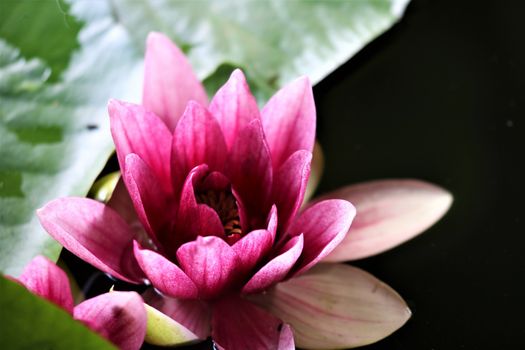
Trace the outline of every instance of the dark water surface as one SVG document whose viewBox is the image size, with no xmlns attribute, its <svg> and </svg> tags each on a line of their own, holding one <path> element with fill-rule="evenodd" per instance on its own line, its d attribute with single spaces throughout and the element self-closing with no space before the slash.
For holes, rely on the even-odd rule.
<svg viewBox="0 0 525 350">
<path fill-rule="evenodd" d="M 330 190 L 348 183 L 388 177 L 415 177 L 439 184 L 454 193 L 455 201 L 449 215 L 423 235 L 389 252 L 355 263 L 389 284 L 407 300 L 413 311 L 413 317 L 401 330 L 385 340 L 363 349 L 436 349 L 515 349 L 525 347 L 525 257 L 524 155 L 525 149 L 525 25 L 523 18 L 525 3 L 516 1 L 448 1 L 413 0 L 403 20 L 391 31 L 377 40 L 315 88 L 319 122 L 319 138 L 326 152 L 327 166 L 320 190 Z"/>
</svg>

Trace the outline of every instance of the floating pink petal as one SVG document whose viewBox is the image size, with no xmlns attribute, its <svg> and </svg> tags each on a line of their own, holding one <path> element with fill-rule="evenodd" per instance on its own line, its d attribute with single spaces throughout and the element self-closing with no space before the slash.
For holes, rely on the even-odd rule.
<svg viewBox="0 0 525 350">
<path fill-rule="evenodd" d="M 292 326 L 297 347 L 311 349 L 342 349 L 366 345 L 377 341 L 387 336 L 399 328 L 407 321 L 411 314 L 403 299 L 392 289 L 369 274 L 357 268 L 340 264 L 319 264 L 304 274 L 280 284 L 266 293 L 250 297 L 257 303 Z"/>
<path fill-rule="evenodd" d="M 447 212 L 451 205 L 453 198 L 449 192 L 435 185 L 418 180 L 380 180 L 349 186 L 322 197 L 325 198 L 341 198 L 352 202 L 356 207 L 358 213 L 346 238 L 325 260 L 330 261 L 344 261 L 362 258 L 377 254 L 396 246 L 410 239 L 429 228 Z"/>
</svg>

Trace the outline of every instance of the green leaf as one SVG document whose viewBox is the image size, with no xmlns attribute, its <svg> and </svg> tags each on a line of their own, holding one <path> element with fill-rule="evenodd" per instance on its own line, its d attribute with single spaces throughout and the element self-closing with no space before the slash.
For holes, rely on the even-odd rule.
<svg viewBox="0 0 525 350">
<path fill-rule="evenodd" d="M 79 48 L 77 36 L 82 24 L 68 13 L 69 6 L 61 0 L 55 1 L 4 1 L 0 3 L 0 11 L 2 20 L 0 24 L 0 31 L 2 38 L 19 49 L 23 56 L 27 58 L 39 58 L 51 68 L 51 79 L 55 80 L 67 66 L 74 50 Z M 45 33 L 45 46 L 42 42 L 42 33 Z M 35 16 L 45 20 L 35 20 Z"/>
<path fill-rule="evenodd" d="M 100 350 L 116 348 L 114 346 L 79 322 L 75 321 L 66 311 L 47 301 L 30 293 L 27 289 L 17 283 L 0 276 L 0 307 L 2 318 L 2 325 L 0 329 L 0 339 L 3 349 L 51 349 L 55 350 L 84 349 L 96 349 Z"/>
<path fill-rule="evenodd" d="M 167 33 L 186 51 L 199 76 L 203 79 L 209 92 L 215 91 L 234 67 L 243 67 L 258 101 L 263 102 L 283 84 L 300 75 L 308 75 L 315 84 L 399 19 L 409 0 L 289 1 L 201 1 L 139 0 L 99 1 L 71 0 L 70 8 L 55 0 L 39 1 L 1 1 L 0 19 L 0 269 L 16 276 L 33 256 L 41 253 L 56 259 L 60 248 L 40 227 L 34 211 L 53 198 L 75 195 L 84 196 L 113 150 L 105 107 L 109 98 L 118 98 L 136 102 L 140 101 L 144 42 L 150 29 Z"/>
<path fill-rule="evenodd" d="M 60 246 L 43 231 L 35 214 L 35 210 L 54 198 L 73 195 L 84 196 L 113 151 L 106 108 L 108 99 L 112 97 L 138 101 L 140 89 L 142 52 L 136 50 L 127 33 L 112 22 L 109 8 L 102 2 L 80 2 L 76 9 L 86 23 L 78 38 L 81 48 L 72 55 L 68 69 L 64 71 L 59 82 L 49 82 L 50 69 L 40 59 L 27 60 L 21 57 L 20 51 L 0 39 L 0 269 L 12 275 L 18 275 L 26 264 L 37 254 L 44 254 L 53 259 L 58 257 Z M 35 22 L 50 20 L 34 12 L 28 12 Z M 25 2 L 7 2 L 8 6 L 16 6 Z M 23 30 L 24 22 L 15 30 Z"/>
<path fill-rule="evenodd" d="M 172 37 L 178 44 L 187 49 L 190 60 L 201 78 L 209 77 L 223 63 L 244 68 L 253 82 L 252 87 L 262 100 L 266 99 L 279 87 L 301 75 L 308 75 L 313 83 L 317 83 L 399 19 L 409 1 L 405 0 L 289 1 L 274 0 L 262 1 L 184 1 L 156 0 L 150 1 L 121 0 L 114 2 L 114 12 L 120 23 L 129 30 L 137 42 L 142 43 L 148 31 L 155 30 L 164 32 Z"/>
</svg>

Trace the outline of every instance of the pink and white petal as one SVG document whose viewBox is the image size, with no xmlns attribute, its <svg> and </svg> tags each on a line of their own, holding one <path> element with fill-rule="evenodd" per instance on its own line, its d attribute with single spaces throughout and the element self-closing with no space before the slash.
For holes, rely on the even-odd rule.
<svg viewBox="0 0 525 350">
<path fill-rule="evenodd" d="M 246 273 L 253 269 L 268 253 L 272 247 L 274 240 L 274 235 L 267 230 L 263 229 L 261 230 L 255 230 L 250 232 L 234 244 L 233 243 L 232 248 L 237 255 L 240 264 L 239 267 L 242 273 Z"/>
<path fill-rule="evenodd" d="M 175 213 L 173 206 L 165 192 L 160 188 L 158 179 L 148 166 L 138 155 L 131 153 L 126 156 L 126 169 L 123 175 L 129 194 L 134 206 L 139 219 L 156 246 L 160 246 L 158 240 L 162 240 L 162 233 L 169 232 L 171 220 Z"/>
<path fill-rule="evenodd" d="M 223 239 L 213 236 L 202 237 L 200 235 L 195 241 L 184 244 L 177 250 L 177 257 L 180 265 L 187 275 L 193 280 L 199 291 L 199 297 L 206 300 L 218 296 L 236 285 L 239 273 L 239 260 L 233 249 Z"/>
<path fill-rule="evenodd" d="M 180 117 L 183 113 L 187 103 L 191 100 L 193 100 L 207 106 L 207 95 L 201 83 L 195 75 L 189 62 L 185 56 L 177 46 L 166 36 L 160 33 L 152 32 L 148 35 L 145 59 L 145 67 L 143 93 L 143 102 L 144 106 L 159 116 L 166 124 L 168 128 L 172 131 L 174 130 Z"/>
<path fill-rule="evenodd" d="M 258 271 L 254 275 L 242 289 L 242 293 L 247 294 L 258 293 L 285 279 L 288 274 L 299 258 L 303 249 L 304 241 L 303 235 L 302 234 L 289 240 L 280 251 L 276 257 L 271 260 Z"/>
<path fill-rule="evenodd" d="M 343 240 L 349 229 L 356 212 L 355 208 L 349 201 L 333 199 L 319 202 L 303 211 L 295 221 L 290 225 L 289 234 L 292 236 L 303 232 L 305 242 L 303 251 L 293 271 L 294 275 L 303 273 L 329 254 Z"/>
<path fill-rule="evenodd" d="M 74 318 L 84 323 L 91 329 L 109 340 L 119 348 L 125 350 L 138 350 L 143 343 L 146 331 L 146 311 L 141 297 L 136 292 L 110 292 L 87 300 L 78 305 L 74 309 Z"/>
<path fill-rule="evenodd" d="M 26 266 L 18 279 L 29 291 L 54 303 L 71 314 L 73 313 L 73 307 L 74 303 L 68 278 L 65 272 L 54 263 L 47 258 L 42 256 L 37 256 Z"/>
<path fill-rule="evenodd" d="M 238 134 L 251 120 L 260 118 L 259 110 L 255 99 L 250 90 L 245 77 L 240 69 L 234 70 L 229 79 L 217 92 L 210 103 L 209 109 L 218 121 L 221 126 L 228 148 L 231 148 Z"/>
<path fill-rule="evenodd" d="M 408 240 L 427 229 L 440 219 L 449 209 L 453 200 L 452 195 L 444 189 L 433 184 L 418 180 L 381 180 L 352 185 L 326 195 L 322 198 L 341 198 L 352 202 L 357 208 L 357 215 L 346 237 L 341 243 L 325 260 L 330 261 L 343 261 L 363 258 L 383 252 Z"/>
<path fill-rule="evenodd" d="M 411 312 L 401 297 L 391 288 L 363 270 L 343 264 L 319 264 L 303 275 L 279 284 L 273 289 L 264 294 L 249 296 L 252 300 L 292 326 L 297 346 L 301 348 L 318 349 L 343 349 L 366 345 L 384 338 L 400 328 L 411 316 Z"/>
<path fill-rule="evenodd" d="M 290 222 L 295 216 L 302 204 L 306 189 L 310 172 L 310 163 L 313 155 L 308 151 L 300 150 L 291 155 L 283 164 L 279 169 L 274 177 L 273 192 L 273 201 L 277 206 L 279 213 L 279 228 L 282 232 L 286 232 Z"/>
<path fill-rule="evenodd" d="M 134 153 L 144 160 L 160 180 L 162 187 L 167 193 L 171 193 L 171 176 L 170 161 L 172 137 L 171 133 L 162 121 L 154 114 L 146 109 L 142 106 L 115 100 L 110 100 L 108 107 L 109 111 L 112 135 L 116 146 L 117 156 L 123 173 L 125 170 L 125 159 L 128 154 Z"/>
<path fill-rule="evenodd" d="M 224 236 L 224 229 L 221 221 L 216 211 L 211 208 L 207 205 L 198 203 L 195 197 L 195 185 L 203 181 L 208 173 L 208 167 L 204 164 L 193 168 L 187 177 L 182 190 L 175 226 L 175 233 L 174 238 L 178 239 L 174 246 L 178 247 L 183 242 L 192 241 L 198 236 L 207 236 L 211 235 L 220 236 Z"/>
<path fill-rule="evenodd" d="M 285 160 L 298 150 L 305 150 L 312 153 L 315 139 L 316 117 L 315 105 L 311 85 L 307 77 L 301 77 L 279 90 L 268 102 L 261 112 L 264 131 L 266 136 L 271 153 L 273 165 L 274 169 L 278 169 Z"/>
<path fill-rule="evenodd" d="M 192 299 L 198 297 L 198 289 L 191 279 L 178 266 L 159 254 L 151 250 L 141 248 L 137 242 L 134 242 L 134 250 L 135 256 L 140 266 L 153 286 L 167 295 L 173 297 L 185 299 Z"/>
<path fill-rule="evenodd" d="M 280 350 L 296 350 L 294 338 L 293 331 L 290 325 L 286 324 L 284 324 L 282 329 L 281 332 L 277 349 Z"/>
<path fill-rule="evenodd" d="M 101 270 L 123 280 L 133 283 L 142 283 L 144 276 L 133 255 L 133 241 L 135 237 L 135 233 L 123 219 L 111 208 L 94 200 L 83 198 L 70 197 L 55 200 L 50 202 L 36 212 L 42 225 L 47 232 L 62 245 L 77 256 Z"/>
<path fill-rule="evenodd" d="M 271 206 L 271 208 L 267 221 L 267 229 L 272 235 L 274 241 L 276 237 L 278 223 L 278 219 L 277 208 L 275 204 Z"/>
<path fill-rule="evenodd" d="M 228 159 L 228 164 L 225 170 L 227 175 L 231 181 L 232 187 L 241 201 L 247 216 L 249 226 L 262 224 L 259 222 L 253 223 L 252 221 L 262 221 L 263 225 L 266 217 L 260 219 L 260 213 L 269 213 L 270 205 L 269 200 L 271 195 L 272 183 L 272 170 L 270 152 L 264 136 L 263 130 L 259 118 L 252 121 L 241 131 L 231 149 Z"/>
<path fill-rule="evenodd" d="M 279 319 L 262 309 L 248 301 L 238 297 L 234 297 L 221 300 L 214 305 L 212 320 L 212 339 L 220 348 L 230 350 L 260 349 L 271 350 L 291 350 L 295 349 L 292 335 L 289 328 Z"/>
<path fill-rule="evenodd" d="M 210 336 L 211 332 L 211 310 L 210 305 L 206 302 L 198 299 L 192 300 L 187 300 L 172 298 L 160 295 L 152 289 L 149 289 L 142 295 L 146 303 L 168 316 L 188 329 L 193 333 L 203 340 Z"/>
<path fill-rule="evenodd" d="M 211 171 L 222 171 L 227 154 L 227 150 L 223 135 L 219 124 L 206 108 L 194 101 L 190 101 L 187 106 L 182 117 L 177 125 L 173 138 L 171 158 L 172 166 L 173 186 L 177 194 L 188 173 L 192 169 L 196 166 L 206 163 Z"/>
</svg>

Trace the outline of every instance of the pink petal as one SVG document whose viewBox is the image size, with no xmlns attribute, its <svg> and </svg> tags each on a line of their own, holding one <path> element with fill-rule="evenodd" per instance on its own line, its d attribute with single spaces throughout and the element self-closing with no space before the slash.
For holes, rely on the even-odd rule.
<svg viewBox="0 0 525 350">
<path fill-rule="evenodd" d="M 71 314 L 73 313 L 73 299 L 68 278 L 65 272 L 47 258 L 42 256 L 37 256 L 26 266 L 18 280 L 21 283 L 31 292 L 48 300 L 59 306 Z"/>
<path fill-rule="evenodd" d="M 239 298 L 224 299 L 215 304 L 212 320 L 212 337 L 214 342 L 221 348 L 229 350 L 261 349 L 270 350 L 291 350 L 295 349 L 292 335 L 289 328 L 282 321 L 246 300 Z"/>
<path fill-rule="evenodd" d="M 233 249 L 224 241 L 220 238 L 214 236 L 202 237 L 199 236 L 195 241 L 187 243 L 181 246 L 177 252 L 177 258 L 182 268 L 198 287 L 201 299 L 209 299 L 217 296 L 229 288 L 234 286 L 239 272 L 239 260 Z"/>
<path fill-rule="evenodd" d="M 274 235 L 267 230 L 261 229 L 263 230 L 256 230 L 252 231 L 235 243 L 232 247 L 239 259 L 240 263 L 239 267 L 242 272 L 248 272 L 253 268 L 265 257 L 272 247 L 274 240 Z"/>
<path fill-rule="evenodd" d="M 133 283 L 142 283 L 144 276 L 133 255 L 132 243 L 136 235 L 123 219 L 111 208 L 103 204 L 90 199 L 70 197 L 55 200 L 50 202 L 36 212 L 44 229 L 55 239 L 67 249 L 95 267 L 120 279 Z"/>
<path fill-rule="evenodd" d="M 126 169 L 123 175 L 130 196 L 139 219 L 149 234 L 154 240 L 154 245 L 159 246 L 158 240 L 162 240 L 163 237 L 170 229 L 171 220 L 175 213 L 173 207 L 164 191 L 161 190 L 158 180 L 148 166 L 138 155 L 131 153 L 126 156 Z"/>
<path fill-rule="evenodd" d="M 330 253 L 344 238 L 355 216 L 356 211 L 352 204 L 344 200 L 325 200 L 315 204 L 304 211 L 299 216 L 291 225 L 288 233 L 293 236 L 299 233 L 303 233 L 305 242 L 303 251 L 294 270 L 295 275 L 302 273 L 310 268 Z"/>
<path fill-rule="evenodd" d="M 204 105 L 207 105 L 207 98 L 206 93 L 202 85 L 193 72 L 192 68 L 185 56 L 178 47 L 174 45 L 168 37 L 160 33 L 153 32 L 148 35 L 145 59 L 144 88 L 143 86 L 143 104 L 164 120 L 169 129 L 173 131 L 187 104 L 190 100 L 194 100 Z"/>
<path fill-rule="evenodd" d="M 221 220 L 215 210 L 204 204 L 199 204 L 196 199 L 194 186 L 199 182 L 203 180 L 208 173 L 208 167 L 205 165 L 200 165 L 191 170 L 186 180 L 182 190 L 179 209 L 177 216 L 176 227 L 176 233 L 179 239 L 179 244 L 187 241 L 194 240 L 198 235 L 205 236 L 212 235 L 219 236 L 223 236 L 224 230 Z"/>
<path fill-rule="evenodd" d="M 118 159 L 123 174 L 125 170 L 125 159 L 128 154 L 134 153 L 144 160 L 160 180 L 162 188 L 169 193 L 171 192 L 171 178 L 170 161 L 172 137 L 170 132 L 163 122 L 155 115 L 147 110 L 142 106 L 115 100 L 110 100 L 108 107 L 111 124 L 111 130 L 116 147 Z"/>
<path fill-rule="evenodd" d="M 238 134 L 251 120 L 260 118 L 260 115 L 257 103 L 250 90 L 244 75 L 241 70 L 236 69 L 224 86 L 219 89 L 211 101 L 209 108 L 211 112 L 217 119 L 222 129 L 228 148 L 231 148 Z"/>
<path fill-rule="evenodd" d="M 223 169 L 227 153 L 226 146 L 220 125 L 207 109 L 194 101 L 190 101 L 187 106 L 182 117 L 176 127 L 173 139 L 171 160 L 172 164 L 173 183 L 176 193 L 184 181 L 189 171 L 196 166 L 203 164 L 207 164 L 211 171 L 219 170 Z"/>
<path fill-rule="evenodd" d="M 286 232 L 289 223 L 295 216 L 302 204 L 306 189 L 310 172 L 310 163 L 313 155 L 307 151 L 301 150 L 292 154 L 283 164 L 279 169 L 274 178 L 273 193 L 273 200 L 276 204 L 279 212 L 279 226 L 281 231 Z"/>
<path fill-rule="evenodd" d="M 141 297 L 136 292 L 110 292 L 87 300 L 78 305 L 74 309 L 74 318 L 83 322 L 90 328 L 103 336 L 121 349 L 125 350 L 140 349 L 143 342 L 146 330 L 146 311 Z"/>
<path fill-rule="evenodd" d="M 252 221 L 260 220 L 260 213 L 268 213 L 270 207 L 269 198 L 271 193 L 272 183 L 272 173 L 270 153 L 265 139 L 260 120 L 256 118 L 246 126 L 239 134 L 230 152 L 227 166 L 225 170 L 232 183 L 232 187 L 240 200 L 248 218 Z M 259 225 L 259 222 L 247 222 L 250 227 Z"/>
<path fill-rule="evenodd" d="M 274 205 L 272 205 L 267 221 L 267 230 L 272 234 L 274 241 L 276 236 L 277 231 L 278 221 L 277 207 Z"/>
<path fill-rule="evenodd" d="M 304 241 L 302 233 L 301 235 L 294 237 L 287 242 L 275 258 L 271 260 L 258 271 L 248 282 L 242 289 L 242 293 L 248 294 L 261 292 L 284 279 L 297 261 L 300 256 L 303 249 Z"/>
<path fill-rule="evenodd" d="M 379 180 L 346 187 L 322 197 L 325 198 L 342 198 L 350 201 L 356 206 L 358 214 L 351 227 L 349 233 L 339 246 L 325 259 L 328 261 L 342 261 L 363 258 L 385 251 L 406 241 L 429 228 L 447 212 L 451 205 L 453 198 L 450 193 L 438 186 L 418 180 Z"/>
<path fill-rule="evenodd" d="M 159 295 L 152 288 L 143 294 L 144 300 L 150 305 L 175 320 L 198 336 L 201 339 L 205 339 L 210 335 L 211 329 L 210 323 L 211 311 L 210 307 L 207 302 L 200 300 L 187 300 L 177 299 Z"/>
<path fill-rule="evenodd" d="M 143 249 L 135 241 L 134 248 L 135 256 L 140 266 L 154 287 L 166 294 L 173 297 L 188 299 L 196 298 L 198 294 L 197 288 L 193 282 L 178 266 L 159 254 L 151 250 Z"/>
<path fill-rule="evenodd" d="M 114 190 L 106 205 L 115 210 L 127 223 L 134 232 L 136 239 L 142 246 L 154 249 L 159 245 L 151 238 L 154 237 L 156 239 L 155 235 L 150 236 L 146 231 L 143 225 L 139 219 L 136 212 L 132 201 L 122 177 L 120 177 Z"/>
<path fill-rule="evenodd" d="M 401 297 L 392 289 L 366 272 L 354 267 L 340 264 L 319 264 L 303 275 L 280 284 L 266 293 L 250 297 L 257 303 L 292 326 L 297 346 L 301 348 L 320 349 L 338 349 L 358 347 L 375 342 L 389 335 L 403 325 L 412 314 Z"/>
<path fill-rule="evenodd" d="M 285 86 L 272 97 L 261 112 L 264 130 L 271 153 L 273 166 L 277 170 L 285 160 L 298 150 L 305 150 L 312 153 L 315 139 L 316 118 L 315 105 L 311 85 L 307 77 L 302 77 Z"/>
<path fill-rule="evenodd" d="M 121 175 L 118 181 L 112 194 L 107 204 L 107 205 L 113 209 L 131 226 L 137 222 L 141 225 L 138 218 L 132 201 L 123 179 Z"/>
</svg>

